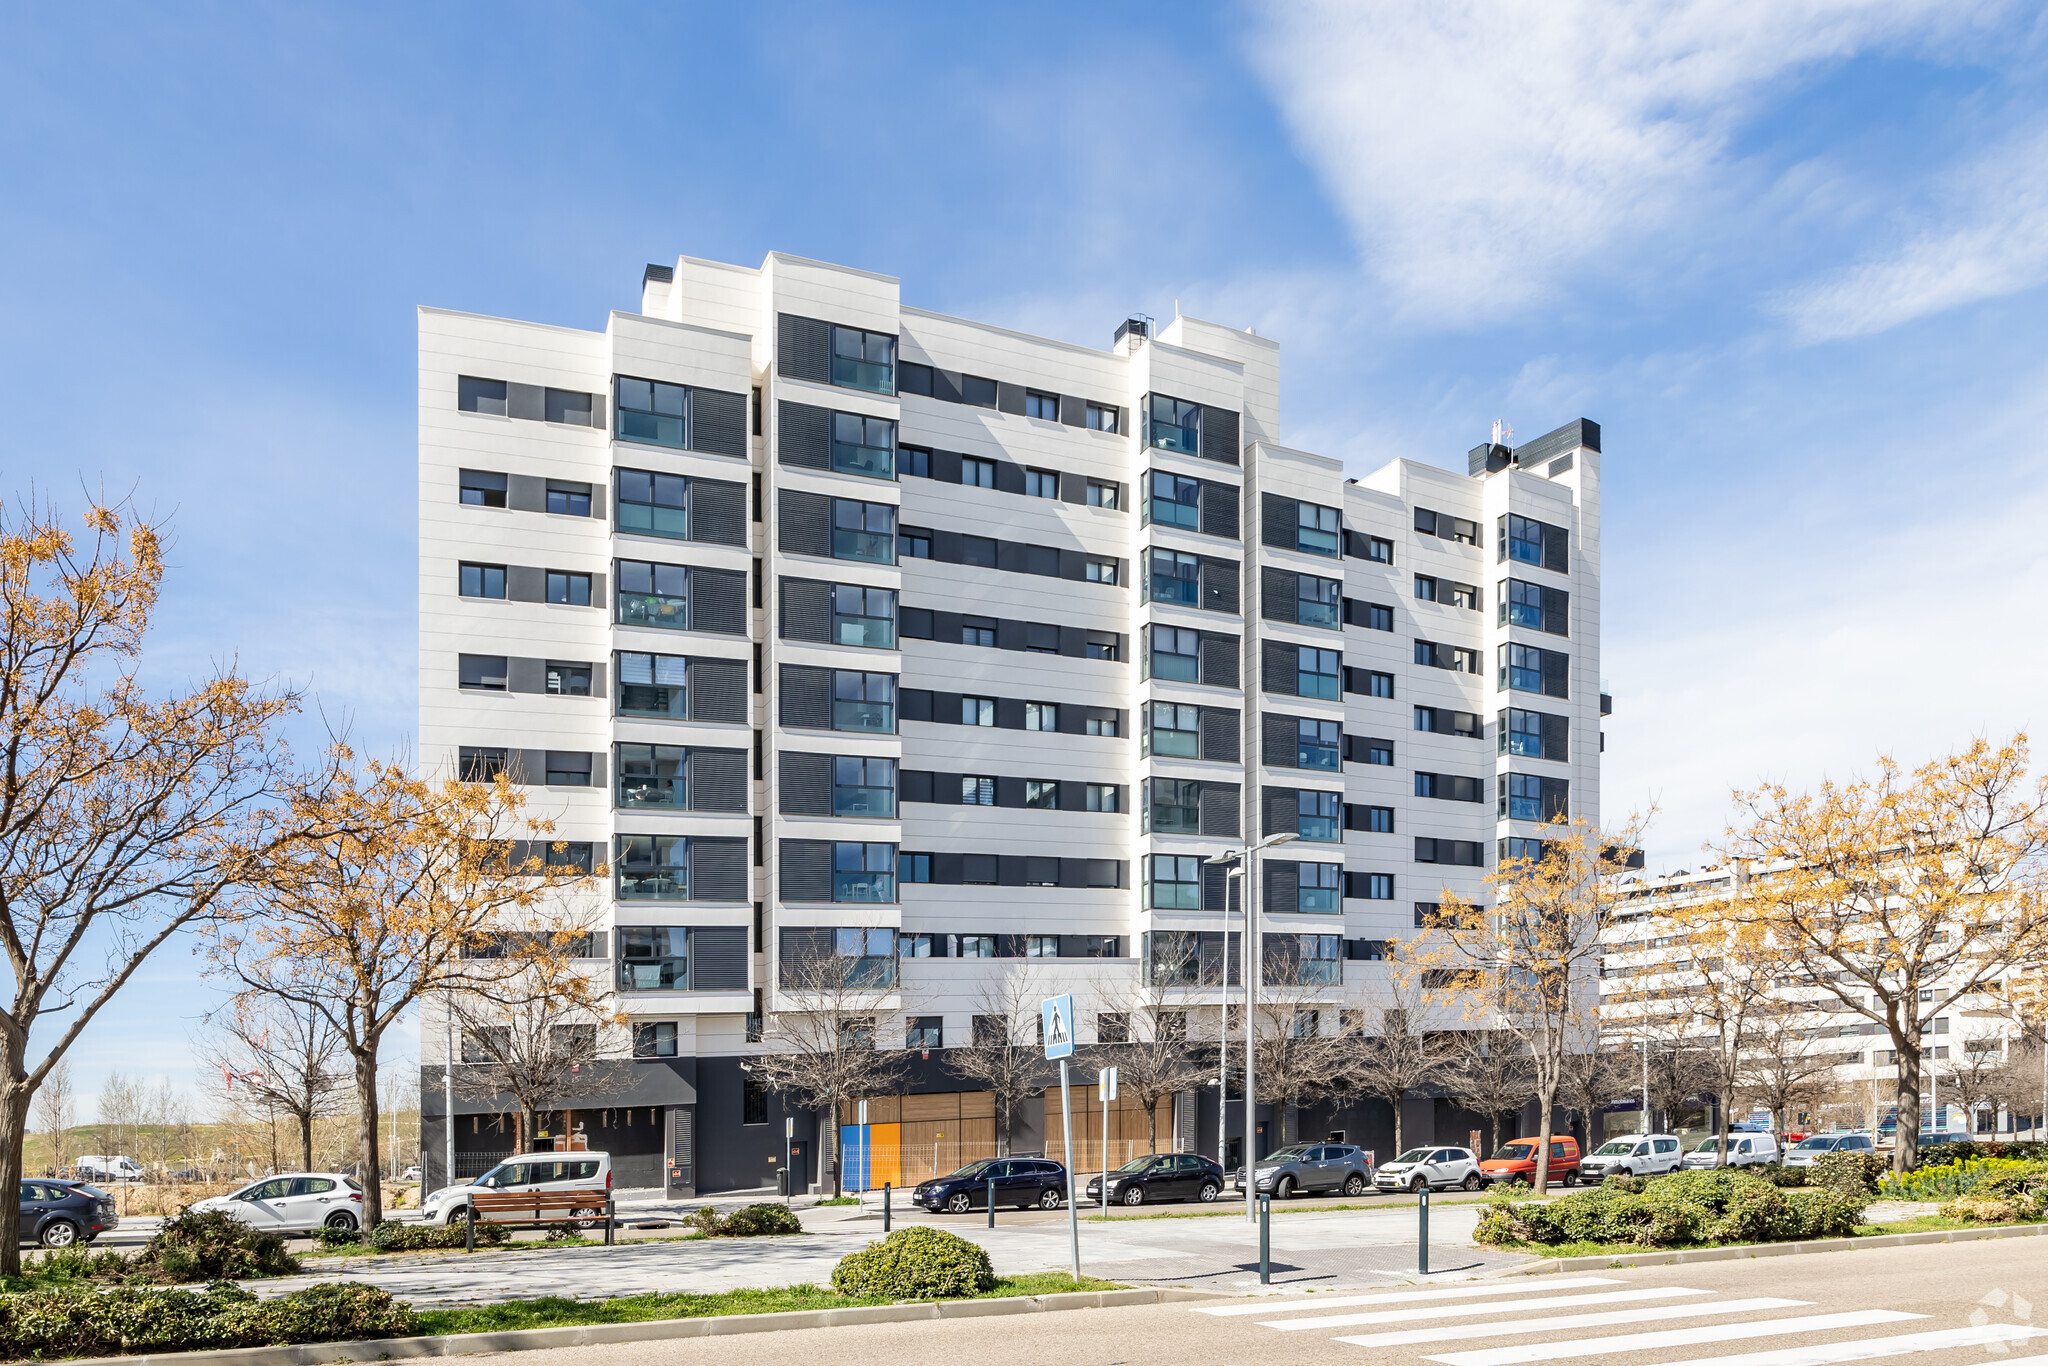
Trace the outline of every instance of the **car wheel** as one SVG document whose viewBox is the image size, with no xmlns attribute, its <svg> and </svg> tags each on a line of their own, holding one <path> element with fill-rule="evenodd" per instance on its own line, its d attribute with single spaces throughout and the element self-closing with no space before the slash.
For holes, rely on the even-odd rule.
<svg viewBox="0 0 2048 1366">
<path fill-rule="evenodd" d="M 1409 1189 L 1418 1195 L 1429 1188 L 1429 1183 L 1425 1177 L 1417 1176 L 1410 1182 Z"/>
<path fill-rule="evenodd" d="M 972 1203 L 971 1198 L 965 1191 L 955 1193 L 947 1198 L 945 1207 L 949 1213 L 965 1213 L 969 1211 Z"/>
<path fill-rule="evenodd" d="M 1062 1197 L 1058 1189 L 1049 1187 L 1042 1191 L 1037 1202 L 1040 1209 L 1055 1210 L 1061 1207 Z"/>
<path fill-rule="evenodd" d="M 1345 1180 L 1342 1187 L 1342 1193 L 1347 1196 L 1357 1196 L 1363 1194 L 1366 1188 L 1364 1177 L 1358 1173 L 1352 1173 Z"/>
<path fill-rule="evenodd" d="M 604 1211 L 600 1208 L 585 1207 L 572 1211 L 572 1220 L 580 1230 L 586 1230 L 603 1227 Z"/>
<path fill-rule="evenodd" d="M 1282 1176 L 1276 1181 L 1273 1194 L 1276 1199 L 1285 1200 L 1292 1197 L 1295 1186 L 1295 1180 L 1290 1176 Z"/>
<path fill-rule="evenodd" d="M 1467 1192 L 1475 1192 L 1484 1188 L 1485 1183 L 1483 1179 L 1477 1172 L 1468 1174 L 1461 1184 Z"/>
<path fill-rule="evenodd" d="M 324 1222 L 326 1227 L 339 1230 L 354 1230 L 357 1226 L 357 1221 L 353 1215 L 345 1211 L 336 1211 L 328 1216 Z"/>
<path fill-rule="evenodd" d="M 444 1225 L 455 1226 L 468 1222 L 471 1216 L 469 1208 L 465 1203 L 450 1208 L 442 1221 Z"/>
<path fill-rule="evenodd" d="M 1607 1174 L 1613 1176 L 1619 1176 L 1625 1178 L 1629 1177 L 1633 1174 L 1630 1169 L 1626 1167 L 1621 1167 L 1612 1170 Z"/>
<path fill-rule="evenodd" d="M 1577 1171 L 1570 1169 L 1566 1169 L 1561 1176 L 1561 1184 L 1567 1187 L 1571 1187 L 1575 1185 L 1577 1181 Z"/>
<path fill-rule="evenodd" d="M 71 1247 L 77 1242 L 79 1235 L 79 1227 L 65 1219 L 54 1219 L 45 1225 L 40 1234 L 39 1241 L 46 1248 L 59 1249 Z"/>
<path fill-rule="evenodd" d="M 1215 1202 L 1221 1194 L 1221 1186 L 1214 1182 L 1204 1182 L 1199 1189 L 1197 1197 L 1200 1202 L 1208 1203 Z"/>
<path fill-rule="evenodd" d="M 1145 1191 L 1141 1183 L 1133 1182 L 1121 1193 L 1121 1202 L 1128 1206 L 1141 1206 L 1145 1199 Z"/>
</svg>

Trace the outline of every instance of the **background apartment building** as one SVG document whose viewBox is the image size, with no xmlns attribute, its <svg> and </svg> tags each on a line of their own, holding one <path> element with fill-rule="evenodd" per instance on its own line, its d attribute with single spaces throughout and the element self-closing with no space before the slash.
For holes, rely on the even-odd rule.
<svg viewBox="0 0 2048 1366">
<path fill-rule="evenodd" d="M 1278 344 L 1195 318 L 1124 322 L 1107 350 L 1054 341 L 905 306 L 894 278 L 772 253 L 757 269 L 689 259 L 646 269 L 639 306 L 590 331 L 423 308 L 420 314 L 420 750 L 428 768 L 480 777 L 505 766 L 584 857 L 613 867 L 591 956 L 633 1023 L 633 1059 L 558 1122 L 618 1156 L 622 1182 L 720 1189 L 770 1185 L 785 1153 L 783 1098 L 744 1073 L 779 997 L 779 965 L 800 950 L 858 957 L 895 989 L 878 1012 L 878 1045 L 917 1050 L 907 1092 L 870 1108 L 941 1169 L 994 1143 L 992 1109 L 945 1067 L 995 979 L 1026 973 L 1034 993 L 1075 992 L 1085 1046 L 1158 1026 L 1213 1041 L 1220 1018 L 1227 869 L 1206 859 L 1281 830 L 1299 836 L 1260 860 L 1270 983 L 1286 986 L 1304 1028 L 1330 1031 L 1446 887 L 1478 900 L 1488 866 L 1555 812 L 1599 820 L 1599 429 L 1577 420 L 1519 448 L 1478 446 L 1462 472 L 1400 459 L 1352 480 L 1341 461 L 1281 445 Z M 458 1174 L 510 1147 L 487 1102 L 457 1101 Z M 1216 1087 L 1178 1098 L 1161 1142 L 1216 1152 Z M 423 1028 L 424 1149 L 439 1162 L 444 1022 L 430 1010 Z M 1387 1152 L 1391 1116 L 1365 1104 L 1315 1121 Z M 816 1177 L 818 1116 L 797 1115 L 799 1183 Z M 1039 1113 L 1027 1109 L 1011 1138 L 1017 1152 L 1041 1146 Z"/>
</svg>

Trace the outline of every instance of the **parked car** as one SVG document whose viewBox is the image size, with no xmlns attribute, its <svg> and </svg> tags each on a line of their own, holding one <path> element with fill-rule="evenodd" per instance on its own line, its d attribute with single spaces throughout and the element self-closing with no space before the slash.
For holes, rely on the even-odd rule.
<svg viewBox="0 0 2048 1366">
<path fill-rule="evenodd" d="M 1767 1133 L 1731 1131 L 1728 1137 L 1727 1166 L 1766 1164 L 1777 1162 L 1780 1154 L 1775 1138 Z M 1684 1166 L 1691 1169 L 1714 1168 L 1721 1165 L 1719 1141 L 1709 1136 L 1684 1158 Z"/>
<path fill-rule="evenodd" d="M 99 1155 L 89 1155 L 78 1158 L 72 1167 L 80 1180 L 99 1178 L 114 1181 L 141 1181 L 145 1179 L 146 1173 L 143 1167 L 133 1159 L 125 1156 Z"/>
<path fill-rule="evenodd" d="M 1460 1147 L 1411 1148 L 1377 1169 L 1372 1180 L 1377 1189 L 1421 1191 L 1425 1186 L 1441 1189 L 1457 1186 L 1477 1191 L 1485 1185 L 1475 1155 L 1468 1149 Z"/>
<path fill-rule="evenodd" d="M 989 1206 L 991 1181 L 995 1206 L 1002 1207 L 1058 1209 L 1065 1202 L 1067 1171 L 1059 1162 L 1038 1158 L 998 1158 L 971 1162 L 952 1173 L 922 1182 L 913 1189 L 912 1201 L 931 1210 L 958 1213 Z"/>
<path fill-rule="evenodd" d="M 1197 1200 L 1208 1203 L 1217 1199 L 1225 1183 L 1222 1166 L 1208 1158 L 1193 1154 L 1151 1154 L 1136 1158 L 1109 1173 L 1111 1201 L 1133 1206 L 1160 1200 Z M 1089 1180 L 1085 1194 L 1089 1201 L 1101 1201 L 1102 1179 L 1100 1173 Z"/>
<path fill-rule="evenodd" d="M 541 1152 L 510 1156 L 473 1181 L 458 1182 L 429 1193 L 421 1205 L 425 1222 L 447 1224 L 469 1218 L 468 1196 L 473 1193 L 558 1189 L 581 1190 L 612 1190 L 613 1172 L 608 1153 L 578 1151 L 565 1153 Z M 602 1206 L 578 1213 L 578 1222 L 602 1221 Z"/>
<path fill-rule="evenodd" d="M 1598 1182 L 1609 1176 L 1642 1176 L 1662 1174 L 1680 1169 L 1683 1159 L 1681 1140 L 1673 1135 L 1657 1134 L 1616 1139 L 1605 1143 L 1581 1162 L 1581 1176 L 1589 1182 Z"/>
<path fill-rule="evenodd" d="M 102 1189 L 82 1182 L 47 1178 L 23 1179 L 19 1192 L 20 1237 L 22 1242 L 35 1242 L 52 1249 L 68 1248 L 82 1241 L 89 1242 L 119 1223 L 112 1194 Z"/>
<path fill-rule="evenodd" d="M 354 1180 L 340 1173 L 295 1173 L 261 1178 L 228 1195 L 198 1201 L 190 1207 L 198 1212 L 221 1211 L 258 1229 L 273 1232 L 309 1232 L 324 1227 L 354 1229 L 361 1225 L 363 1190 Z"/>
<path fill-rule="evenodd" d="M 1325 1191 L 1357 1196 L 1368 1190 L 1372 1177 L 1372 1161 L 1362 1149 L 1346 1144 L 1299 1144 L 1277 1150 L 1258 1162 L 1255 1173 L 1257 1189 L 1285 1200 L 1298 1192 Z M 1235 1175 L 1234 1185 L 1243 1190 L 1244 1174 L 1241 1168 Z"/>
<path fill-rule="evenodd" d="M 1534 1184 L 1541 1141 L 1539 1136 L 1515 1140 L 1498 1148 L 1492 1157 L 1479 1164 L 1480 1176 L 1489 1184 L 1518 1179 Z M 1577 1184 L 1581 1156 L 1576 1138 L 1568 1136 L 1553 1136 L 1547 1177 L 1567 1186 Z"/>
<path fill-rule="evenodd" d="M 419 1182 L 422 1178 L 422 1170 L 418 1165 L 406 1167 L 397 1179 L 402 1182 Z"/>
<path fill-rule="evenodd" d="M 1869 1154 L 1875 1152 L 1875 1144 L 1867 1133 L 1828 1133 L 1811 1135 L 1794 1144 L 1784 1157 L 1785 1165 L 1791 1167 L 1809 1166 L 1818 1158 L 1832 1152 L 1859 1153 Z"/>
</svg>

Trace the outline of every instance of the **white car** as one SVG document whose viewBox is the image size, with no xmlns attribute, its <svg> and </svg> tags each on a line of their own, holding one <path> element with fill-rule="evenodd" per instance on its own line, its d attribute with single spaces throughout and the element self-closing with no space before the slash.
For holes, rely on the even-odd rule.
<svg viewBox="0 0 2048 1366">
<path fill-rule="evenodd" d="M 1794 1145 L 1785 1155 L 1785 1165 L 1792 1167 L 1810 1166 L 1818 1158 L 1832 1152 L 1874 1153 L 1875 1147 L 1870 1135 L 1861 1133 L 1831 1133 L 1812 1135 Z"/>
<path fill-rule="evenodd" d="M 1582 1160 L 1581 1178 L 1590 1184 L 1599 1182 L 1610 1176 L 1644 1176 L 1668 1173 L 1679 1169 L 1684 1159 L 1681 1140 L 1674 1135 L 1656 1134 L 1616 1139 L 1603 1144 Z"/>
<path fill-rule="evenodd" d="M 307 1233 L 325 1227 L 352 1229 L 361 1227 L 363 1191 L 353 1179 L 340 1173 L 296 1173 L 261 1178 L 228 1195 L 198 1201 L 190 1207 L 198 1212 L 221 1211 L 264 1232 Z"/>
<path fill-rule="evenodd" d="M 79 1180 L 96 1178 L 112 1181 L 143 1181 L 146 1175 L 144 1168 L 133 1159 L 125 1156 L 101 1155 L 89 1155 L 78 1158 L 73 1166 Z"/>
<path fill-rule="evenodd" d="M 476 1180 L 443 1187 L 426 1196 L 421 1209 L 425 1222 L 446 1224 L 467 1219 L 469 1193 L 502 1193 L 541 1189 L 612 1190 L 612 1169 L 608 1153 L 578 1151 L 566 1153 L 544 1152 L 510 1156 Z M 602 1207 L 589 1212 L 601 1219 Z"/>
<path fill-rule="evenodd" d="M 1775 1137 L 1767 1133 L 1747 1133 L 1731 1132 L 1728 1136 L 1727 1167 L 1775 1163 L 1780 1156 Z M 1721 1165 L 1718 1140 L 1710 1136 L 1684 1158 L 1684 1166 L 1689 1169 L 1711 1169 Z"/>
<path fill-rule="evenodd" d="M 1470 1150 L 1460 1147 L 1422 1147 L 1407 1150 L 1374 1171 L 1373 1183 L 1376 1189 L 1421 1191 L 1425 1186 L 1444 1190 L 1456 1185 L 1474 1191 L 1484 1188 L 1484 1180 L 1479 1171 L 1477 1158 Z"/>
<path fill-rule="evenodd" d="M 420 1167 L 415 1165 L 405 1168 L 397 1179 L 402 1182 L 419 1182 L 422 1178 L 422 1172 Z"/>
</svg>

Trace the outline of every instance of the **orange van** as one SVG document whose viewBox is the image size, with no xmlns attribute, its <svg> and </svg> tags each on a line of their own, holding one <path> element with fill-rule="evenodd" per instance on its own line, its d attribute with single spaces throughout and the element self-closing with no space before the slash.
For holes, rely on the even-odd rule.
<svg viewBox="0 0 2048 1366">
<path fill-rule="evenodd" d="M 1534 1137 L 1518 1138 L 1498 1148 L 1490 1158 L 1480 1164 L 1479 1173 L 1485 1182 L 1493 1184 L 1518 1178 L 1533 1185 L 1541 1139 Z M 1581 1155 L 1576 1139 L 1568 1135 L 1553 1135 L 1548 1178 L 1567 1187 L 1578 1182 Z"/>
</svg>

